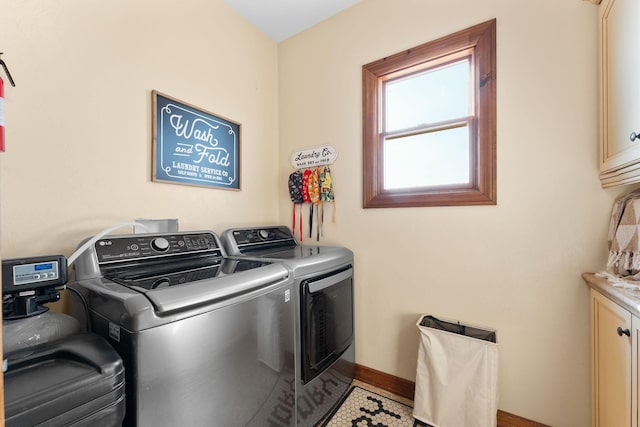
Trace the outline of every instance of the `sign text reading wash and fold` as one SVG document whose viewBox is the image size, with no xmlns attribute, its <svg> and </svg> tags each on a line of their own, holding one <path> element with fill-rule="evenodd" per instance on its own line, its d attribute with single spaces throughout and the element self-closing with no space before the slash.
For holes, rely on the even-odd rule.
<svg viewBox="0 0 640 427">
<path fill-rule="evenodd" d="M 154 180 L 233 189 L 239 189 L 239 143 L 240 125 L 179 101 L 160 94 L 154 91 L 154 129 L 155 133 L 154 150 Z"/>
</svg>

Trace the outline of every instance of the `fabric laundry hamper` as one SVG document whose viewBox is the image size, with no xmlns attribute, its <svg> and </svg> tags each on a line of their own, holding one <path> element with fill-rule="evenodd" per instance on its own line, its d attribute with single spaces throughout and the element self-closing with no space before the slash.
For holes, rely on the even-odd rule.
<svg viewBox="0 0 640 427">
<path fill-rule="evenodd" d="M 420 335 L 413 414 L 416 419 L 435 427 L 495 427 L 497 422 L 497 389 L 498 355 L 495 330 L 426 315 L 421 317 L 417 323 Z"/>
</svg>

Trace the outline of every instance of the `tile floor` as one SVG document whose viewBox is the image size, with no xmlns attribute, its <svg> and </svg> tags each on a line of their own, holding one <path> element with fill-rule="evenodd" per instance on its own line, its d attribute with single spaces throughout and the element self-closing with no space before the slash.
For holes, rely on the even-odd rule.
<svg viewBox="0 0 640 427">
<path fill-rule="evenodd" d="M 385 390 L 368 384 L 358 380 L 353 380 L 352 385 L 360 387 L 364 389 L 369 390 L 383 396 L 397 401 L 406 405 L 413 406 L 413 400 L 408 399 L 401 396 L 396 395 Z"/>
<path fill-rule="evenodd" d="M 397 395 L 380 388 L 371 385 L 358 380 L 353 380 L 352 386 L 356 386 L 366 390 L 370 391 L 379 395 L 396 401 L 409 406 L 413 407 L 413 401 L 404 397 Z M 317 425 L 322 425 L 325 420 L 323 420 Z"/>
</svg>

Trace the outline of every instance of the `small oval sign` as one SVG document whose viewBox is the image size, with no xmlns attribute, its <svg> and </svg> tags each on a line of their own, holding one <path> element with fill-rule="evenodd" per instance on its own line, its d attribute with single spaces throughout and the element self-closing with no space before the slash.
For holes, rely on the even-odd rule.
<svg viewBox="0 0 640 427">
<path fill-rule="evenodd" d="M 315 166 L 329 165 L 334 163 L 338 155 L 337 150 L 332 146 L 328 145 L 326 146 L 316 147 L 293 152 L 291 156 L 291 163 L 293 167 L 297 169 Z"/>
</svg>

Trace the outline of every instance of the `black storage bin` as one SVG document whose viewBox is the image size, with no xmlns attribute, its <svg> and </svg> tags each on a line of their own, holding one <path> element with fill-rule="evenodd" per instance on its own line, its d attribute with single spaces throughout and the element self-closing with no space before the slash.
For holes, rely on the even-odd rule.
<svg viewBox="0 0 640 427">
<path fill-rule="evenodd" d="M 121 426 L 125 413 L 125 380 L 123 363 L 120 357 L 110 345 L 100 336 L 88 333 L 69 336 L 61 340 L 5 354 L 8 364 L 4 377 L 5 421 L 7 427 L 16 426 L 81 426 L 102 427 Z"/>
</svg>

